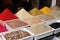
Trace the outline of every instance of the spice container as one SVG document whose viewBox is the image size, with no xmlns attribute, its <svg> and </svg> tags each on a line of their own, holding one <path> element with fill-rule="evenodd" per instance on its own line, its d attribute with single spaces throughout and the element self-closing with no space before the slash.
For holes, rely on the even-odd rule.
<svg viewBox="0 0 60 40">
<path fill-rule="evenodd" d="M 29 25 L 25 22 L 19 19 L 15 19 L 13 20 L 5 21 L 5 23 L 7 27 L 9 30 L 19 28 L 24 27 L 28 27 Z"/>
<path fill-rule="evenodd" d="M 41 39 L 38 40 L 59 40 L 56 36 L 52 35 Z"/>
<path fill-rule="evenodd" d="M 6 40 L 33 40 L 33 34 L 31 32 L 24 28 L 20 28 L 22 29 L 17 29 L 13 30 L 3 33 L 2 34 L 5 39 Z"/>
<path fill-rule="evenodd" d="M 60 40 L 60 32 L 55 34 L 58 39 Z"/>
<path fill-rule="evenodd" d="M 56 18 L 52 16 L 47 14 L 43 14 L 43 15 L 36 16 L 36 17 L 45 21 L 54 20 Z"/>
<path fill-rule="evenodd" d="M 59 20 L 53 20 L 51 21 L 45 23 L 45 24 L 50 26 L 55 29 L 54 33 L 56 34 L 56 33 L 60 32 L 60 24 Z"/>
<path fill-rule="evenodd" d="M 23 21 L 31 25 L 32 25 L 44 22 L 44 21 L 38 18 L 32 17 L 30 18 L 24 19 Z"/>
<path fill-rule="evenodd" d="M 50 15 L 51 15 L 55 17 L 56 18 L 60 18 L 60 11 L 55 11 L 49 14 Z"/>
<path fill-rule="evenodd" d="M 30 25 L 32 26 L 26 29 L 30 30 L 35 36 L 35 38 L 34 36 L 35 40 L 36 40 L 40 39 L 53 34 L 54 29 L 51 27 L 44 24 L 38 24 L 34 25 Z"/>
<path fill-rule="evenodd" d="M 5 40 L 5 37 L 4 39 L 3 35 L 0 34 L 0 40 Z"/>
</svg>

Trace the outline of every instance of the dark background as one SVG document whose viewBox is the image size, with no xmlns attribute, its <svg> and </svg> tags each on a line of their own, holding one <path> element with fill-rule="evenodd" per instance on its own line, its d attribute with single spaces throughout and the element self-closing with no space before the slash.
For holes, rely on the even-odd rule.
<svg viewBox="0 0 60 40">
<path fill-rule="evenodd" d="M 19 9 L 23 8 L 27 10 L 28 11 L 30 11 L 32 8 L 32 0 L 28 0 L 30 1 L 28 3 L 27 0 L 0 0 L 0 14 L 4 9 L 8 8 L 14 13 L 15 13 L 19 10 L 16 9 L 21 8 Z M 42 7 L 46 6 L 50 7 L 51 5 L 52 0 L 39 0 L 39 9 L 44 8 Z M 36 1 L 35 0 L 35 2 L 36 2 Z"/>
</svg>

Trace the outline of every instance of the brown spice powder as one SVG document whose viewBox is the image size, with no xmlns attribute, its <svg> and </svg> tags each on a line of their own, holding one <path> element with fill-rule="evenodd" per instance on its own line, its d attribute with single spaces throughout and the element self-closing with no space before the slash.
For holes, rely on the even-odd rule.
<svg viewBox="0 0 60 40">
<path fill-rule="evenodd" d="M 28 24 L 22 21 L 18 20 L 12 20 L 14 21 L 9 21 L 5 22 L 12 28 L 15 28 L 24 26 L 28 25 Z"/>
</svg>

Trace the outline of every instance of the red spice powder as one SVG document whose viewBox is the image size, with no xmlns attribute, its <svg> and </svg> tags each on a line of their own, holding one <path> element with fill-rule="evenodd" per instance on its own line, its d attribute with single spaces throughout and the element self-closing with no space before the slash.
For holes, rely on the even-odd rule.
<svg viewBox="0 0 60 40">
<path fill-rule="evenodd" d="M 5 28 L 7 27 L 4 27 L 4 26 L 0 24 L 0 33 L 3 32 L 9 31 Z"/>
<path fill-rule="evenodd" d="M 19 17 L 16 17 L 8 8 L 4 10 L 0 15 L 0 20 L 6 21 L 7 20 L 17 19 Z"/>
</svg>

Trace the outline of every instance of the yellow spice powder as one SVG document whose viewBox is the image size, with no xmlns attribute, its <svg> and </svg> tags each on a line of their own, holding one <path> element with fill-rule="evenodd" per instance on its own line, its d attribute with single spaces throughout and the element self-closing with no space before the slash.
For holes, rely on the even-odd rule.
<svg viewBox="0 0 60 40">
<path fill-rule="evenodd" d="M 29 13 L 34 16 L 35 16 L 43 14 L 38 10 L 40 9 L 35 8 L 31 10 L 30 9 Z"/>
<path fill-rule="evenodd" d="M 53 10 L 52 9 L 47 7 L 46 5 L 45 8 L 44 6 L 41 10 L 40 8 L 40 12 L 45 13 L 43 14 L 48 14 L 52 12 Z"/>
</svg>

